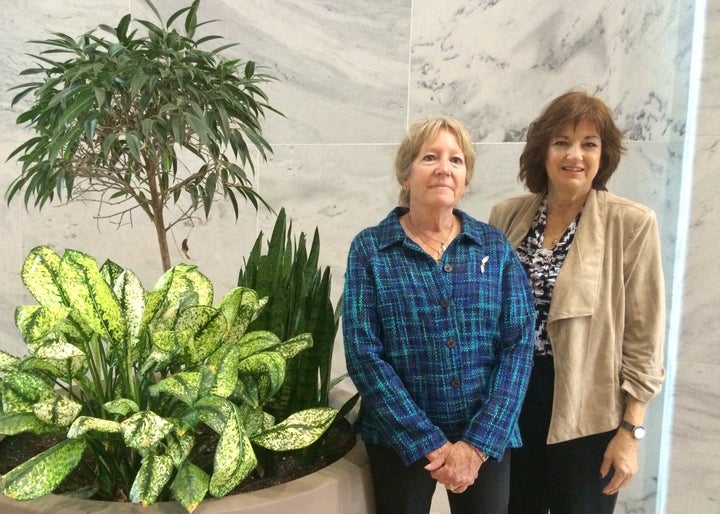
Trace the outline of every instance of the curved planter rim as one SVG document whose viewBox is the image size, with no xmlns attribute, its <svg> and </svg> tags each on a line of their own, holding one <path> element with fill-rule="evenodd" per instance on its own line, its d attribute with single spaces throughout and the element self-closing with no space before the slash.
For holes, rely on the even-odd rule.
<svg viewBox="0 0 720 514">
<path fill-rule="evenodd" d="M 326 467 L 303 477 L 275 486 L 251 492 L 232 495 L 217 499 L 206 499 L 195 509 L 194 514 L 276 514 L 286 512 L 322 514 L 371 514 L 374 510 L 369 465 L 364 445 L 358 437 L 355 445 L 345 456 Z M 66 496 L 50 494 L 33 500 L 18 502 L 0 494 L 0 512 L 19 514 L 50 513 L 55 514 L 75 514 L 79 512 L 91 514 L 180 514 L 188 512 L 177 502 L 162 502 L 146 507 L 134 504 L 77 499 Z"/>
</svg>

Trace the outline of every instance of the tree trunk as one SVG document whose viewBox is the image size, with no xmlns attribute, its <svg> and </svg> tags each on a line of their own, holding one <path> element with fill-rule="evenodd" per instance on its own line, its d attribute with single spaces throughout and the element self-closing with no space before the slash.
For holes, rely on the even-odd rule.
<svg viewBox="0 0 720 514">
<path fill-rule="evenodd" d="M 162 264 L 163 272 L 167 271 L 171 266 L 167 236 L 167 232 L 164 225 L 164 204 L 163 199 L 158 182 L 157 163 L 146 154 L 145 156 L 147 174 L 151 200 L 152 220 L 155 227 L 159 250 Z"/>
</svg>

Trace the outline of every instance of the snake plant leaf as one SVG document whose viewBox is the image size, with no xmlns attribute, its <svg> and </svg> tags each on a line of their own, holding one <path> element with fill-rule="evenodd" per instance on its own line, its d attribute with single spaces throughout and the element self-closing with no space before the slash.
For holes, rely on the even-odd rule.
<svg viewBox="0 0 720 514">
<path fill-rule="evenodd" d="M 83 408 L 81 404 L 64 395 L 59 395 L 55 397 L 43 400 L 33 405 L 33 412 L 41 422 L 60 427 L 68 427 L 78 416 Z"/>
<path fill-rule="evenodd" d="M 83 440 L 65 440 L 19 465 L 4 475 L 0 481 L 0 492 L 14 499 L 21 500 L 33 499 L 53 491 L 62 481 L 79 463 L 87 443 Z"/>
<path fill-rule="evenodd" d="M 121 424 L 115 421 L 99 418 L 87 416 L 78 416 L 68 429 L 67 436 L 70 439 L 82 438 L 83 435 L 89 432 L 93 431 L 105 433 L 121 433 L 123 428 Z"/>
<path fill-rule="evenodd" d="M 138 503 L 147 506 L 156 502 L 159 495 L 171 477 L 174 468 L 172 460 L 167 454 L 159 455 L 151 453 L 143 458 L 142 463 L 133 483 L 128 497 L 134 503 Z"/>
<path fill-rule="evenodd" d="M 196 365 L 205 359 L 220 346 L 227 331 L 227 321 L 222 312 L 210 306 L 201 306 L 185 309 L 177 320 L 176 330 L 187 331 L 193 335 L 189 345 L 185 349 L 185 356 L 188 362 Z"/>
<path fill-rule="evenodd" d="M 57 426 L 50 425 L 41 421 L 33 412 L 25 412 L 0 414 L 0 434 L 9 435 L 15 435 L 24 432 L 29 432 L 39 434 L 54 432 L 58 430 Z"/>
<path fill-rule="evenodd" d="M 329 407 L 307 409 L 294 413 L 285 420 L 260 434 L 253 437 L 252 442 L 270 450 L 279 451 L 285 451 L 303 448 L 313 443 L 325 432 L 337 415 L 337 410 Z"/>
<path fill-rule="evenodd" d="M 44 399 L 55 397 L 55 391 L 51 384 L 37 375 L 18 370 L 14 370 L 6 374 L 0 384 L 0 391 L 2 395 L 3 409 L 5 413 L 28 411 L 32 409 L 32 405 Z"/>
<path fill-rule="evenodd" d="M 287 360 L 297 355 L 304 350 L 313 346 L 313 338 L 311 333 L 302 333 L 280 344 L 276 350 L 279 353 Z"/>
<path fill-rule="evenodd" d="M 192 513 L 198 505 L 205 497 L 208 491 L 210 476 L 199 467 L 188 461 L 184 461 L 178 468 L 174 479 L 170 485 L 170 489 L 174 497 L 179 503 L 185 507 L 188 512 Z"/>
<path fill-rule="evenodd" d="M 119 398 L 119 399 L 110 401 L 103 404 L 103 409 L 108 413 L 118 415 L 123 417 L 139 412 L 140 409 L 136 402 L 127 398 Z"/>
<path fill-rule="evenodd" d="M 201 373 L 196 371 L 186 371 L 176 373 L 149 387 L 149 391 L 153 396 L 157 396 L 161 393 L 166 393 L 180 400 L 188 406 L 192 406 L 198 396 L 201 379 Z"/>
<path fill-rule="evenodd" d="M 47 246 L 38 246 L 30 251 L 23 264 L 21 275 L 22 281 L 26 288 L 39 304 L 48 307 L 59 307 L 65 305 L 65 298 L 57 277 L 57 273 L 61 259 L 59 255 Z"/>
<path fill-rule="evenodd" d="M 22 362 L 20 358 L 6 352 L 0 349 L 0 372 L 6 373 L 11 370 L 16 368 L 19 363 Z"/>
<path fill-rule="evenodd" d="M 93 331 L 99 334 L 104 338 L 115 343 L 123 343 L 125 336 L 125 329 L 121 307 L 111 288 L 101 276 L 95 260 L 91 257 L 81 252 L 74 250 L 66 250 L 60 263 L 58 271 L 58 280 L 72 308 L 87 324 Z"/>
<path fill-rule="evenodd" d="M 68 316 L 70 310 L 63 306 L 46 307 L 39 305 L 18 306 L 15 311 L 15 323 L 24 341 L 28 342 L 33 342 L 41 339 L 54 329 L 62 321 Z"/>
<path fill-rule="evenodd" d="M 126 445 L 136 449 L 142 453 L 147 452 L 156 446 L 174 427 L 173 423 L 150 411 L 141 411 L 128 418 L 121 423 L 122 434 Z"/>
</svg>

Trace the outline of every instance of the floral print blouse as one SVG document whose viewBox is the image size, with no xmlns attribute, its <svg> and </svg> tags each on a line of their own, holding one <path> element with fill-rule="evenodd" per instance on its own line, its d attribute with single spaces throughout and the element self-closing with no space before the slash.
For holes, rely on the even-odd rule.
<svg viewBox="0 0 720 514">
<path fill-rule="evenodd" d="M 557 276 L 564 262 L 577 229 L 582 210 L 568 227 L 554 248 L 543 248 L 544 233 L 547 217 L 547 198 L 542 204 L 526 236 L 517 249 L 517 253 L 529 279 L 536 311 L 535 332 L 535 356 L 552 356 L 552 349 L 547 330 L 547 321 L 554 287 Z"/>
</svg>

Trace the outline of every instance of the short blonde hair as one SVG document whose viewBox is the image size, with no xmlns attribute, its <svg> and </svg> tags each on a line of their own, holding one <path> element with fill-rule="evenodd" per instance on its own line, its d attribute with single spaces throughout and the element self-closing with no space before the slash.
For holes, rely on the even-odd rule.
<svg viewBox="0 0 720 514">
<path fill-rule="evenodd" d="M 420 120 L 411 125 L 407 134 L 399 146 L 395 159 L 395 172 L 398 182 L 401 186 L 411 173 L 413 163 L 424 145 L 431 140 L 442 130 L 447 130 L 455 137 L 465 157 L 466 173 L 466 184 L 470 183 L 474 174 L 475 156 L 470 133 L 460 121 L 449 117 L 438 117 Z M 409 207 L 409 192 L 401 188 L 398 201 L 400 206 Z"/>
</svg>

